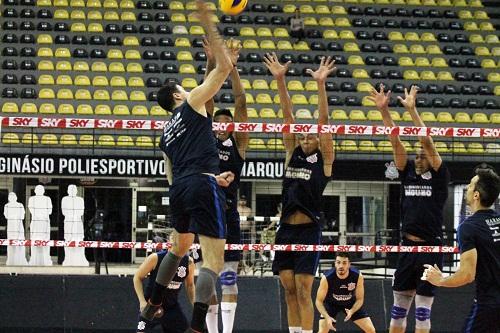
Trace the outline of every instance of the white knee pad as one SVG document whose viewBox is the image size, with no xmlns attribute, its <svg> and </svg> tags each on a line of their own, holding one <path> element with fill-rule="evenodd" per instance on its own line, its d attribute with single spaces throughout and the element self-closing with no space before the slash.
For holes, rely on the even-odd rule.
<svg viewBox="0 0 500 333">
<path fill-rule="evenodd" d="M 223 295 L 238 295 L 237 278 L 237 269 L 239 263 L 235 261 L 236 262 L 225 262 L 224 267 L 220 275 L 220 279 L 222 292 Z"/>
<path fill-rule="evenodd" d="M 393 294 L 394 298 L 394 302 L 393 306 L 391 310 L 391 321 L 390 325 L 394 327 L 399 327 L 406 328 L 408 310 L 410 309 L 415 293 L 414 291 L 409 292 L 407 291 L 394 291 Z"/>
<path fill-rule="evenodd" d="M 431 314 L 431 310 L 434 298 L 435 297 L 424 296 L 420 295 L 416 295 L 415 300 L 415 315 L 416 323 L 415 327 L 418 329 L 431 329 L 431 320 L 430 322 Z"/>
</svg>

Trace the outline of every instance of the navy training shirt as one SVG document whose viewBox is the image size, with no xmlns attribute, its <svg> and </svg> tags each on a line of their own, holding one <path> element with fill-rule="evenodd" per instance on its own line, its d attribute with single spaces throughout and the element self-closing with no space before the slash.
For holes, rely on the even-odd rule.
<svg viewBox="0 0 500 333">
<path fill-rule="evenodd" d="M 360 273 L 357 269 L 350 267 L 348 276 L 344 279 L 341 279 L 337 276 L 335 268 L 328 271 L 324 274 L 328 283 L 328 289 L 327 296 L 323 302 L 329 305 L 336 307 L 348 308 L 352 308 L 356 300 L 355 292 L 357 285 Z"/>
<path fill-rule="evenodd" d="M 212 119 L 210 115 L 206 117 L 196 112 L 186 101 L 173 111 L 173 115 L 165 126 L 159 145 L 160 149 L 165 153 L 172 163 L 173 177 L 173 182 L 190 175 L 204 173 L 219 174 L 219 161 L 215 138 L 212 131 Z"/>
<path fill-rule="evenodd" d="M 162 307 L 167 308 L 177 304 L 179 292 L 185 279 L 189 273 L 189 256 L 185 255 L 181 260 L 176 273 L 171 281 L 163 293 L 162 303 Z M 158 261 L 156 266 L 154 270 L 150 273 L 144 293 L 146 300 L 150 298 L 152 293 L 159 267 L 163 259 L 168 252 L 166 249 L 157 253 Z"/>
<path fill-rule="evenodd" d="M 401 184 L 401 209 L 402 231 L 429 241 L 442 237 L 443 213 L 443 208 L 448 196 L 448 185 L 450 177 L 448 170 L 443 162 L 437 172 L 432 168 L 428 171 L 420 175 L 416 174 L 414 161 L 408 161 L 404 170 L 400 172 Z"/>
<path fill-rule="evenodd" d="M 461 254 L 475 248 L 477 252 L 477 260 L 475 280 L 476 280 L 476 299 L 478 304 L 483 305 L 491 305 L 500 306 L 500 214 L 490 209 L 486 210 L 480 210 L 469 217 L 457 228 L 458 243 Z"/>
<path fill-rule="evenodd" d="M 241 174 L 244 162 L 243 158 L 240 156 L 235 139 L 231 133 L 228 139 L 224 141 L 216 139 L 219 156 L 219 164 L 220 172 L 231 171 L 235 176 L 233 182 L 227 187 L 222 187 L 222 189 L 226 195 L 226 201 L 230 209 L 237 209 L 237 192 L 239 187 Z"/>
<path fill-rule="evenodd" d="M 299 145 L 294 150 L 287 167 L 285 171 L 282 188 L 282 205 L 283 209 L 282 218 L 283 222 L 296 211 L 298 210 L 309 216 L 312 221 L 319 223 L 320 219 L 320 212 L 322 208 L 322 194 L 330 178 L 325 176 L 323 168 L 324 164 L 321 152 L 317 150 L 308 156 L 303 151 Z"/>
</svg>

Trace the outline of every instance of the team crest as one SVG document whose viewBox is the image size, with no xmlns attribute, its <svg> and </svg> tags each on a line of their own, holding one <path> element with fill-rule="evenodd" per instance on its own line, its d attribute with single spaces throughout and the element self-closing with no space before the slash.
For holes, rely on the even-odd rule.
<svg viewBox="0 0 500 333">
<path fill-rule="evenodd" d="M 432 179 L 432 175 L 430 171 L 428 171 L 421 175 L 421 176 L 424 180 L 428 180 Z"/>
<path fill-rule="evenodd" d="M 177 272 L 177 274 L 180 278 L 184 278 L 186 275 L 186 267 L 182 266 L 179 266 Z"/>
<path fill-rule="evenodd" d="M 348 291 L 353 291 L 356 287 L 356 283 L 350 282 L 352 283 L 349 283 L 347 287 L 348 289 Z"/>
<path fill-rule="evenodd" d="M 395 165 L 394 161 L 389 162 L 391 163 L 386 163 L 385 166 L 386 166 L 385 177 L 391 180 L 397 179 L 399 177 L 399 173 Z"/>
<path fill-rule="evenodd" d="M 143 321 L 139 321 L 137 328 L 137 330 L 144 330 L 146 326 L 146 323 Z"/>
<path fill-rule="evenodd" d="M 228 147 L 232 147 L 233 145 L 233 143 L 231 139 L 228 139 L 223 142 L 222 143 L 223 146 Z"/>
<path fill-rule="evenodd" d="M 312 155 L 311 155 L 306 158 L 307 162 L 312 163 L 316 163 L 318 160 L 317 153 Z"/>
</svg>

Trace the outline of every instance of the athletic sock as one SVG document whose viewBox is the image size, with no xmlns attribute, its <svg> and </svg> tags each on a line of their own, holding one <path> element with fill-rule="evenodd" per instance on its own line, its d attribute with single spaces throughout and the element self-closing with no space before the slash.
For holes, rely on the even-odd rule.
<svg viewBox="0 0 500 333">
<path fill-rule="evenodd" d="M 289 333 L 302 333 L 302 328 L 300 327 L 289 327 Z"/>
<path fill-rule="evenodd" d="M 232 302 L 221 302 L 221 311 L 223 326 L 223 333 L 232 333 L 233 331 L 234 321 L 237 304 L 238 303 Z"/>
<path fill-rule="evenodd" d="M 195 300 L 191 324 L 191 328 L 197 331 L 203 331 L 210 300 L 215 293 L 215 284 L 218 277 L 216 273 L 208 268 L 202 267 L 199 272 L 196 284 L 195 296 Z"/>
<path fill-rule="evenodd" d="M 206 323 L 208 331 L 208 333 L 217 333 L 219 332 L 218 327 L 218 304 L 214 304 L 216 305 L 209 305 L 206 317 Z"/>
</svg>

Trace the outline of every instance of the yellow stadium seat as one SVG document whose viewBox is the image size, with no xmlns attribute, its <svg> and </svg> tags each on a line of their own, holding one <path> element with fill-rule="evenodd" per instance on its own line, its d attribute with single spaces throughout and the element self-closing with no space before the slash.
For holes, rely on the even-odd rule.
<svg viewBox="0 0 500 333">
<path fill-rule="evenodd" d="M 404 44 L 395 44 L 393 48 L 393 52 L 396 53 L 400 53 L 398 54 L 405 53 L 409 53 L 409 51 L 406 45 Z"/>
<path fill-rule="evenodd" d="M 493 72 L 489 73 L 487 77 L 488 81 L 493 82 L 500 82 L 500 73 L 496 72 Z"/>
<path fill-rule="evenodd" d="M 53 53 L 52 49 L 43 47 L 38 50 L 37 55 L 39 57 L 53 57 L 54 54 Z"/>
<path fill-rule="evenodd" d="M 341 39 L 356 39 L 355 35 L 354 34 L 351 30 L 342 30 L 341 32 L 340 30 L 339 37 Z"/>
<path fill-rule="evenodd" d="M 465 112 L 457 112 L 455 115 L 455 122 L 460 123 L 471 123 L 472 121 L 472 120 L 469 114 Z"/>
<path fill-rule="evenodd" d="M 478 113 L 474 113 L 472 117 L 472 122 L 477 123 L 489 123 L 489 120 L 486 114 L 481 112 L 476 112 Z"/>
<path fill-rule="evenodd" d="M 49 60 L 43 60 L 38 63 L 38 70 L 43 71 L 52 71 L 54 70 L 54 66 L 52 62 Z"/>
<path fill-rule="evenodd" d="M 267 148 L 263 139 L 251 138 L 249 141 L 248 148 L 251 150 L 264 150 Z"/>
<path fill-rule="evenodd" d="M 466 153 L 467 151 L 464 144 L 462 142 L 454 141 L 453 141 L 450 146 L 450 152 L 457 153 Z"/>
<path fill-rule="evenodd" d="M 487 143 L 486 146 L 485 152 L 489 154 L 499 154 L 500 152 L 500 144 L 496 143 L 495 143 L 489 142 L 491 143 Z"/>
<path fill-rule="evenodd" d="M 347 52 L 360 52 L 359 46 L 356 43 L 352 42 L 348 42 L 344 44 L 344 51 Z"/>
<path fill-rule="evenodd" d="M 435 142 L 435 147 L 438 153 L 448 153 L 449 151 L 447 144 L 445 142 L 441 142 L 437 141 L 439 142 Z"/>
<path fill-rule="evenodd" d="M 351 110 L 349 114 L 349 119 L 355 121 L 365 121 L 366 119 L 366 117 L 363 111 L 361 110 Z"/>
<path fill-rule="evenodd" d="M 90 81 L 89 77 L 88 77 L 84 75 L 79 75 L 75 77 L 74 84 L 77 86 L 88 86 L 90 85 Z"/>
<path fill-rule="evenodd" d="M 314 10 L 316 14 L 330 14 L 330 9 L 325 5 L 317 5 Z"/>
<path fill-rule="evenodd" d="M 359 144 L 358 148 L 360 152 L 372 152 L 377 151 L 377 149 L 373 141 L 365 140 L 363 140 L 359 142 Z"/>
<path fill-rule="evenodd" d="M 146 106 L 142 105 L 134 105 L 131 111 L 131 114 L 137 116 L 148 116 L 149 114 L 149 112 Z"/>
<path fill-rule="evenodd" d="M 94 86 L 98 86 L 102 87 L 105 86 L 109 86 L 109 82 L 106 76 L 95 76 L 92 80 L 92 85 Z"/>
<path fill-rule="evenodd" d="M 366 70 L 361 68 L 355 68 L 352 74 L 353 78 L 360 79 L 369 79 L 370 77 Z"/>
<path fill-rule="evenodd" d="M 285 150 L 285 148 L 282 139 L 274 138 L 267 140 L 267 148 L 271 150 Z"/>
<path fill-rule="evenodd" d="M 340 27 L 350 27 L 351 25 L 348 19 L 348 18 L 343 17 L 339 17 L 335 19 L 335 26 Z"/>
<path fill-rule="evenodd" d="M 171 17 L 171 21 L 174 22 L 186 22 L 186 18 L 184 14 L 182 13 L 173 13 Z"/>
<path fill-rule="evenodd" d="M 73 81 L 71 77 L 72 76 L 66 75 L 59 75 L 56 80 L 56 84 L 59 85 L 66 85 L 70 86 L 73 85 Z"/>
<path fill-rule="evenodd" d="M 134 77 L 130 77 L 128 81 L 128 86 L 131 87 L 143 87 L 145 86 L 142 77 L 138 77 L 136 76 Z"/>
<path fill-rule="evenodd" d="M 407 0 L 406 3 L 408 5 L 420 6 L 421 4 L 421 0 Z"/>
<path fill-rule="evenodd" d="M 425 111 L 420 113 L 421 119 L 425 122 L 435 122 L 437 121 L 435 116 L 434 113 L 427 111 Z"/>
<path fill-rule="evenodd" d="M 364 96 L 362 99 L 362 104 L 363 106 L 372 107 L 376 106 L 375 102 L 373 102 L 369 97 L 371 96 Z"/>
<path fill-rule="evenodd" d="M 85 3 L 84 0 L 71 0 L 70 2 L 70 6 L 73 7 L 85 7 Z"/>
<path fill-rule="evenodd" d="M 86 146 L 94 146 L 95 144 L 94 138 L 93 135 L 85 134 L 84 135 L 80 135 L 78 142 L 79 145 Z"/>
<path fill-rule="evenodd" d="M 54 105 L 55 104 L 49 103 L 44 103 L 40 105 L 39 109 L 39 113 L 44 114 L 54 114 L 56 113 L 56 109 Z"/>
<path fill-rule="evenodd" d="M 103 3 L 103 7 L 106 8 L 118 8 L 118 4 L 116 0 L 105 0 Z"/>
<path fill-rule="evenodd" d="M 474 12 L 474 18 L 477 19 L 481 19 L 479 20 L 485 19 L 485 20 L 489 19 L 489 17 L 487 13 L 487 12 L 480 10 Z"/>
<path fill-rule="evenodd" d="M 262 79 L 257 79 L 252 82 L 252 89 L 257 90 L 269 90 L 269 85 L 268 87 L 267 81 L 266 81 Z"/>
<path fill-rule="evenodd" d="M 410 53 L 415 54 L 425 54 L 426 52 L 425 47 L 419 44 L 414 44 L 410 46 Z"/>
<path fill-rule="evenodd" d="M 277 118 L 275 111 L 271 108 L 261 108 L 258 116 L 257 117 L 269 119 L 273 119 Z"/>
<path fill-rule="evenodd" d="M 99 61 L 97 62 L 92 63 L 91 67 L 91 71 L 94 72 L 105 72 L 107 71 L 107 67 L 106 63 Z"/>
<path fill-rule="evenodd" d="M 404 37 L 402 33 L 399 31 L 391 31 L 388 36 L 389 40 L 396 41 L 404 41 Z"/>
<path fill-rule="evenodd" d="M 166 116 L 168 114 L 167 111 L 162 108 L 158 105 L 155 105 L 151 107 L 150 111 L 150 115 L 153 116 Z"/>
<path fill-rule="evenodd" d="M 259 45 L 256 40 L 252 39 L 247 39 L 243 41 L 243 48 L 246 49 L 259 49 Z"/>
<path fill-rule="evenodd" d="M 266 93 L 260 93 L 256 95 L 256 102 L 259 104 L 272 104 L 273 102 L 273 101 L 270 95 Z"/>
<path fill-rule="evenodd" d="M 178 47 L 191 47 L 191 44 L 188 38 L 181 37 L 177 37 L 175 41 L 175 46 Z"/>
<path fill-rule="evenodd" d="M 245 93 L 245 97 L 247 105 L 248 104 L 254 104 L 255 102 L 255 101 L 252 94 L 248 93 Z"/>
<path fill-rule="evenodd" d="M 482 144 L 478 142 L 472 142 L 467 145 L 467 152 L 473 154 L 483 154 L 485 153 L 484 148 Z"/>
<path fill-rule="evenodd" d="M 58 61 L 56 64 L 56 70 L 61 71 L 70 71 L 72 70 L 72 66 L 70 62 L 68 61 Z"/>
<path fill-rule="evenodd" d="M 491 50 L 491 54 L 495 57 L 500 57 L 500 47 L 493 47 Z"/>
<path fill-rule="evenodd" d="M 496 68 L 496 64 L 494 60 L 492 59 L 485 59 L 481 61 L 481 67 L 489 69 L 493 69 Z"/>
<path fill-rule="evenodd" d="M 300 94 L 295 94 L 291 96 L 291 100 L 294 105 L 305 105 L 309 104 L 307 99 L 304 95 Z"/>
<path fill-rule="evenodd" d="M 485 31 L 495 31 L 495 29 L 492 24 L 491 22 L 481 22 L 479 26 L 480 30 Z"/>
<path fill-rule="evenodd" d="M 137 37 L 133 36 L 126 36 L 123 40 L 123 44 L 126 46 L 139 46 L 139 42 Z"/>
<path fill-rule="evenodd" d="M 10 145 L 11 144 L 19 144 L 20 142 L 18 135 L 15 133 L 4 133 L 2 136 L 2 143 Z"/>
<path fill-rule="evenodd" d="M 21 107 L 21 113 L 38 113 L 38 107 L 33 103 L 23 103 Z"/>
<path fill-rule="evenodd" d="M 70 89 L 67 89 L 66 88 L 58 90 L 57 94 L 57 98 L 59 99 L 66 100 L 71 100 L 74 98 L 73 93 Z"/>
<path fill-rule="evenodd" d="M 462 10 L 458 11 L 458 17 L 461 19 L 472 19 L 473 17 L 472 13 L 468 10 Z"/>
<path fill-rule="evenodd" d="M 92 115 L 93 113 L 93 109 L 91 105 L 87 104 L 79 104 L 77 107 L 76 113 L 82 115 Z"/>
<path fill-rule="evenodd" d="M 434 73 L 434 72 L 426 70 L 427 71 L 422 71 L 420 74 L 420 79 L 423 80 L 435 80 L 437 79 Z"/>
<path fill-rule="evenodd" d="M 114 90 L 111 95 L 111 99 L 113 100 L 120 101 L 127 101 L 128 99 L 127 93 L 123 90 Z"/>
<path fill-rule="evenodd" d="M 76 71 L 88 71 L 90 70 L 89 65 L 87 62 L 83 61 L 76 61 L 74 64 L 73 70 Z"/>
<path fill-rule="evenodd" d="M 141 147 L 153 147 L 154 145 L 152 140 L 151 137 L 145 136 L 140 136 L 136 138 L 136 146 Z"/>
<path fill-rule="evenodd" d="M 127 83 L 124 77 L 118 76 L 113 76 L 110 81 L 110 85 L 113 87 L 126 87 L 127 85 Z"/>
<path fill-rule="evenodd" d="M 299 41 L 293 45 L 294 50 L 296 50 L 301 51 L 299 50 L 305 51 L 309 51 L 309 45 L 304 41 Z"/>
<path fill-rule="evenodd" d="M 276 47 L 275 43 L 271 40 L 262 40 L 260 43 L 260 48 L 263 49 L 276 49 Z"/>
<path fill-rule="evenodd" d="M 496 43 L 500 43 L 499 38 L 497 35 L 487 35 L 485 38 L 486 43 L 492 44 Z"/>
<path fill-rule="evenodd" d="M 181 66 L 179 68 L 179 72 L 182 74 L 194 74 L 197 72 L 192 64 L 181 64 Z"/>
<path fill-rule="evenodd" d="M 69 104 L 61 104 L 58 106 L 57 113 L 62 114 L 74 114 L 75 112 L 73 105 Z"/>
<path fill-rule="evenodd" d="M 317 91 L 318 89 L 317 81 L 307 81 L 305 85 L 305 90 L 308 91 Z"/>
<path fill-rule="evenodd" d="M 311 105 L 318 105 L 319 101 L 319 98 L 317 94 L 314 94 L 309 96 L 308 103 Z"/>
<path fill-rule="evenodd" d="M 87 27 L 82 23 L 72 23 L 71 26 L 70 30 L 73 32 L 85 32 L 87 31 Z"/>
<path fill-rule="evenodd" d="M 336 109 L 332 111 L 331 116 L 330 116 L 332 120 L 348 120 L 349 118 L 344 110 Z"/>
<path fill-rule="evenodd" d="M 403 72 L 403 76 L 405 80 L 419 80 L 420 78 L 418 72 L 417 72 L 414 70 L 406 70 Z"/>
<path fill-rule="evenodd" d="M 39 139 L 37 135 L 35 134 L 29 133 L 25 133 L 22 138 L 21 144 L 28 144 L 32 145 L 33 144 L 37 144 L 39 143 Z"/>
<path fill-rule="evenodd" d="M 439 73 L 438 71 L 437 79 L 443 81 L 445 81 L 454 80 L 454 79 L 451 73 L 446 71 L 440 71 Z"/>
<path fill-rule="evenodd" d="M 78 89 L 75 93 L 75 99 L 78 100 L 91 100 L 92 98 L 90 91 L 85 89 Z"/>
<path fill-rule="evenodd" d="M 419 37 L 418 33 L 414 32 L 407 32 L 406 34 L 405 32 L 404 39 L 407 41 L 420 41 L 420 37 Z"/>
<path fill-rule="evenodd" d="M 436 40 L 435 35 L 433 33 L 429 32 L 423 32 L 420 37 L 421 41 L 428 42 L 435 42 Z"/>
<path fill-rule="evenodd" d="M 59 9 L 55 10 L 53 15 L 54 19 L 57 19 L 66 20 L 70 18 L 70 16 L 67 10 L 62 9 Z M 82 27 L 80 26 L 75 26 L 75 28 L 81 29 Z M 83 27 L 83 28 L 85 28 L 84 24 Z"/>
<path fill-rule="evenodd" d="M 257 35 L 256 34 L 255 30 L 251 27 L 245 26 L 240 29 L 240 36 L 248 37 L 252 37 Z"/>
<path fill-rule="evenodd" d="M 112 114 L 111 109 L 109 105 L 101 104 L 96 106 L 95 110 L 94 110 L 96 115 L 110 115 Z"/>
<path fill-rule="evenodd" d="M 487 56 L 491 55 L 490 51 L 487 47 L 481 46 L 475 48 L 475 54 L 479 56 Z"/>
<path fill-rule="evenodd" d="M 108 49 L 107 58 L 110 59 L 123 59 L 124 56 L 123 55 L 122 51 L 119 49 L 110 49 L 109 51 Z"/>
<path fill-rule="evenodd" d="M 431 64 L 434 67 L 448 67 L 448 65 L 445 59 L 444 58 L 436 57 L 437 58 L 433 58 Z"/>
<path fill-rule="evenodd" d="M 100 146 L 115 146 L 115 142 L 113 136 L 109 135 L 100 135 L 97 143 Z"/>
<path fill-rule="evenodd" d="M 63 134 L 59 139 L 60 144 L 65 145 L 76 145 L 78 144 L 76 138 L 77 137 L 73 134 Z"/>
<path fill-rule="evenodd" d="M 279 40 L 277 44 L 277 48 L 280 50 L 293 50 L 293 47 L 289 40 Z"/>
<path fill-rule="evenodd" d="M 389 111 L 392 119 L 395 121 L 401 121 L 402 119 L 400 114 L 396 111 Z"/>
<path fill-rule="evenodd" d="M 126 71 L 130 73 L 142 73 L 143 71 L 141 64 L 137 63 L 128 63 L 126 67 Z M 182 66 L 181 67 L 182 69 Z"/>
<path fill-rule="evenodd" d="M 357 143 L 356 145 L 356 141 L 352 140 L 342 140 L 340 143 L 340 147 L 339 147 L 341 151 L 352 152 L 354 152 L 358 150 Z"/>
<path fill-rule="evenodd" d="M 371 91 L 373 87 L 370 83 L 366 82 L 361 82 L 357 84 L 357 91 L 360 92 L 371 92 Z"/>
<path fill-rule="evenodd" d="M 297 109 L 295 113 L 295 117 L 298 119 L 313 119 L 313 117 L 310 111 L 311 110 L 305 109 Z"/>
<path fill-rule="evenodd" d="M 92 10 L 88 12 L 87 15 L 88 20 L 90 20 L 99 21 L 103 19 L 103 16 L 101 12 L 97 10 Z"/>
<path fill-rule="evenodd" d="M 283 13 L 290 13 L 288 14 L 294 13 L 296 9 L 297 9 L 295 5 L 291 4 L 286 4 L 283 8 Z"/>
<path fill-rule="evenodd" d="M 365 65 L 364 61 L 362 57 L 357 55 L 352 55 L 348 57 L 348 64 L 351 65 Z"/>
<path fill-rule="evenodd" d="M 141 59 L 141 56 L 138 50 L 127 50 L 125 53 L 125 58 L 129 60 L 137 60 Z"/>
<path fill-rule="evenodd" d="M 119 104 L 114 106 L 112 111 L 113 115 L 121 116 L 130 115 L 130 111 L 127 105 L 126 105 Z"/>
<path fill-rule="evenodd" d="M 53 42 L 52 36 L 48 34 L 39 34 L 37 38 L 37 44 L 52 44 Z"/>
<path fill-rule="evenodd" d="M 120 20 L 120 17 L 116 11 L 106 11 L 104 14 L 104 20 L 109 21 L 116 21 Z"/>
<path fill-rule="evenodd" d="M 446 122 L 444 123 L 454 122 L 454 120 L 452 116 L 449 112 L 439 112 L 437 115 L 437 121 L 440 122 Z"/>
<path fill-rule="evenodd" d="M 109 100 L 110 98 L 109 92 L 107 90 L 97 89 L 99 90 L 95 90 L 93 94 L 93 98 L 96 100 Z M 115 93 L 114 91 L 113 93 Z"/>
<path fill-rule="evenodd" d="M 493 124 L 500 124 L 500 113 L 492 113 L 490 116 L 490 122 Z"/>
<path fill-rule="evenodd" d="M 180 1 L 171 1 L 169 5 L 169 9 L 172 10 L 184 10 L 184 4 Z"/>
<path fill-rule="evenodd" d="M 366 115 L 368 120 L 373 121 L 380 121 L 382 120 L 382 116 L 380 111 L 376 110 L 369 110 Z"/>
<path fill-rule="evenodd" d="M 323 38 L 326 39 L 338 39 L 339 37 L 336 31 L 334 30 L 328 29 L 323 31 Z"/>
<path fill-rule="evenodd" d="M 136 21 L 136 17 L 134 13 L 135 12 L 127 11 L 121 13 L 121 21 L 129 21 L 131 22 Z"/>
<path fill-rule="evenodd" d="M 251 107 L 247 108 L 247 114 L 249 118 L 259 118 L 259 115 L 256 109 L 254 108 L 249 108 Z"/>
<path fill-rule="evenodd" d="M 305 14 L 311 14 L 316 13 L 311 5 L 301 5 L 299 8 L 300 13 Z"/>
<path fill-rule="evenodd" d="M 377 150 L 381 152 L 392 152 L 393 149 L 391 143 L 388 141 L 380 141 L 377 145 Z"/>
<path fill-rule="evenodd" d="M 205 29 L 204 31 L 203 27 L 196 25 L 189 27 L 189 34 L 192 35 L 205 35 Z"/>
<path fill-rule="evenodd" d="M 402 120 L 405 121 L 412 121 L 412 118 L 410 114 L 408 113 L 410 112 L 405 111 L 404 113 L 403 111 Z"/>
<path fill-rule="evenodd" d="M 494 95 L 499 96 L 500 96 L 500 86 L 495 86 L 494 91 Z"/>
<path fill-rule="evenodd" d="M 86 7 L 93 8 L 101 8 L 102 6 L 100 0 L 87 0 L 87 2 Z"/>
<path fill-rule="evenodd" d="M 125 69 L 123 64 L 119 62 L 111 62 L 109 66 L 109 72 L 125 72 Z"/>
<path fill-rule="evenodd" d="M 43 85 L 54 85 L 55 83 L 54 77 L 52 75 L 48 74 L 43 74 L 45 75 L 40 75 L 40 77 L 38 79 L 38 84 Z"/>
<path fill-rule="evenodd" d="M 288 89 L 288 90 L 293 91 L 303 91 L 304 89 L 304 87 L 301 81 L 297 80 L 290 80 L 287 85 Z"/>
<path fill-rule="evenodd" d="M 265 27 L 261 27 L 257 29 L 257 36 L 262 37 L 272 37 L 273 35 L 270 29 L 271 28 Z"/>
<path fill-rule="evenodd" d="M 331 13 L 334 15 L 347 15 L 347 12 L 343 6 L 340 6 L 336 5 L 331 8 Z"/>
<path fill-rule="evenodd" d="M 55 98 L 55 94 L 53 90 L 48 88 L 44 88 L 39 91 L 39 98 L 42 99 L 53 99 Z"/>
<path fill-rule="evenodd" d="M 439 46 L 434 44 L 432 45 L 428 45 L 426 48 L 426 53 L 429 54 L 442 54 L 442 52 Z"/>
<path fill-rule="evenodd" d="M 145 94 L 143 91 L 135 90 L 130 92 L 130 100 L 133 101 L 146 101 L 147 99 Z"/>
<path fill-rule="evenodd" d="M 192 89 L 198 86 L 198 85 L 197 81 L 193 78 L 184 78 L 181 83 L 182 87 L 186 89 Z"/>
<path fill-rule="evenodd" d="M 67 0 L 54 0 L 53 5 L 56 7 L 64 7 L 69 6 L 69 4 Z"/>
<path fill-rule="evenodd" d="M 404 67 L 411 66 L 415 66 L 415 64 L 413 62 L 412 58 L 408 57 L 400 57 L 398 61 L 399 66 L 406 66 Z"/>
<path fill-rule="evenodd" d="M 469 42 L 472 43 L 483 43 L 486 41 L 483 38 L 483 36 L 479 34 L 471 34 L 469 37 Z"/>
<path fill-rule="evenodd" d="M 275 28 L 273 31 L 273 35 L 274 37 L 283 38 L 288 38 L 289 36 L 288 30 L 284 28 Z"/>
<path fill-rule="evenodd" d="M 19 109 L 17 104 L 12 102 L 7 102 L 2 105 L 2 110 L 0 110 L 4 113 L 18 113 L 19 111 Z"/>
<path fill-rule="evenodd" d="M 252 85 L 248 79 L 240 79 L 240 82 L 242 86 L 245 90 L 250 90 L 252 89 Z"/>
<path fill-rule="evenodd" d="M 431 63 L 430 63 L 428 58 L 424 57 L 417 57 L 415 60 L 415 66 L 420 67 L 427 67 L 431 66 Z"/>
</svg>

